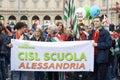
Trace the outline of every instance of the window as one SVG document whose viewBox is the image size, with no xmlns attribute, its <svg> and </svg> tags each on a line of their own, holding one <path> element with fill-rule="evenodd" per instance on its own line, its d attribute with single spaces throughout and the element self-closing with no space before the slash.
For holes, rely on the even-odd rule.
<svg viewBox="0 0 120 80">
<path fill-rule="evenodd" d="M 22 8 L 26 8 L 26 2 L 22 2 Z"/>
<path fill-rule="evenodd" d="M 56 8 L 59 8 L 60 6 L 60 5 L 59 1 L 56 1 Z"/>
<path fill-rule="evenodd" d="M 94 4 L 94 0 L 91 0 L 90 2 L 90 6 L 93 6 Z"/>
<path fill-rule="evenodd" d="M 79 7 L 83 7 L 83 1 L 81 0 L 79 2 Z"/>
<path fill-rule="evenodd" d="M 14 1 L 10 1 L 10 8 L 14 8 L 15 1 L 14 3 Z"/>
<path fill-rule="evenodd" d="M 37 2 L 34 2 L 33 5 L 33 6 L 36 10 L 37 6 Z"/>
<path fill-rule="evenodd" d="M 107 3 L 107 0 L 102 0 L 102 6 L 105 7 Z"/>
<path fill-rule="evenodd" d="M 46 1 L 45 4 L 45 8 L 48 8 L 48 1 Z"/>
<path fill-rule="evenodd" d="M 0 0 L 0 9 L 2 6 L 2 0 Z"/>
</svg>

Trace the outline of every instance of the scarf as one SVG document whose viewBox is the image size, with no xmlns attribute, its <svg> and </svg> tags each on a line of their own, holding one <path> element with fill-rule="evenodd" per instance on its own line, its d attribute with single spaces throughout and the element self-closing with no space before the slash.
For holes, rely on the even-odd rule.
<svg viewBox="0 0 120 80">
<path fill-rule="evenodd" d="M 16 34 L 16 39 L 22 40 L 23 38 L 23 33 L 21 36 L 17 31 Z"/>
<path fill-rule="evenodd" d="M 92 35 L 92 41 L 93 39 L 95 43 L 98 43 L 98 40 L 100 35 L 100 31 L 99 30 L 95 30 Z M 97 47 L 95 47 L 94 50 L 94 54 L 97 55 Z"/>
<path fill-rule="evenodd" d="M 17 31 L 16 34 L 16 39 L 20 39 L 21 35 L 20 34 L 19 35 Z"/>
</svg>

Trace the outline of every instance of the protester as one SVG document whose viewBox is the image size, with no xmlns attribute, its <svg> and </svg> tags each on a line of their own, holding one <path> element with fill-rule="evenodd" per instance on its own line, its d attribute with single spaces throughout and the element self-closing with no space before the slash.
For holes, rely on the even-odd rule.
<svg viewBox="0 0 120 80">
<path fill-rule="evenodd" d="M 119 64 L 120 60 L 119 62 L 120 56 L 120 34 L 119 36 L 120 32 L 118 31 L 119 32 L 115 31 L 114 30 L 112 37 L 113 35 L 113 41 L 112 45 L 114 53 L 114 61 L 112 67 L 113 67 L 112 70 L 113 75 L 112 79 L 117 79 L 117 71 L 120 67 L 119 66 L 120 62 Z"/>
<path fill-rule="evenodd" d="M 46 24 L 48 25 L 43 25 L 44 29 L 43 27 L 43 39 L 46 40 L 48 33 L 48 26 L 50 25 Z"/>
<path fill-rule="evenodd" d="M 7 71 L 6 62 L 6 56 L 8 53 L 8 51 L 5 44 L 5 39 L 6 35 L 5 30 L 1 24 L 0 27 L 0 76 L 1 80 L 6 80 L 7 77 L 7 73 L 6 69 Z"/>
<path fill-rule="evenodd" d="M 34 31 L 37 27 L 37 24 L 35 22 L 32 26 L 32 27 L 31 31 L 34 32 Z"/>
<path fill-rule="evenodd" d="M 48 42 L 56 42 L 61 41 L 56 37 L 55 36 L 58 30 L 57 26 L 53 25 L 49 25 L 48 28 L 48 35 L 45 41 Z M 59 80 L 59 76 L 58 72 L 47 72 L 48 80 Z"/>
<path fill-rule="evenodd" d="M 83 27 L 82 29 L 81 26 L 78 26 L 80 37 L 80 39 L 76 39 L 76 41 L 80 41 L 87 40 L 88 36 L 87 34 L 88 34 Z M 88 76 L 87 72 L 74 72 L 74 80 L 80 80 L 78 79 L 85 80 L 89 77 Z M 83 25 L 84 25 L 84 24 L 83 23 Z"/>
<path fill-rule="evenodd" d="M 67 27 L 65 31 L 65 40 L 68 41 L 74 41 L 75 39 L 75 35 L 71 28 L 72 27 Z"/>
<path fill-rule="evenodd" d="M 87 28 L 87 30 L 88 34 L 89 34 L 91 30 L 92 30 L 94 25 L 91 23 Z"/>
<path fill-rule="evenodd" d="M 24 29 L 26 25 L 24 24 L 26 23 L 21 22 L 17 22 L 19 23 L 16 23 L 15 27 L 17 30 L 18 31 L 14 34 L 12 36 L 13 39 L 24 40 L 29 40 L 29 37 L 28 36 L 24 34 L 24 30 L 26 29 Z M 30 72 L 24 71 L 12 71 L 12 80 L 28 80 L 28 73 Z M 9 46 L 12 47 L 11 45 L 12 45 L 10 42 Z"/>
<path fill-rule="evenodd" d="M 2 42 L 3 38 L 1 34 L 2 30 L 2 26 L 0 26 L 0 49 L 1 51 L 1 47 L 3 40 Z M 0 80 L 2 80 L 2 74 L 1 65 L 0 68 Z M 0 66 L 1 64 L 1 59 L 0 61 Z"/>
<path fill-rule="evenodd" d="M 43 33 L 41 29 L 40 28 L 36 28 L 34 32 L 35 32 L 33 36 L 30 40 L 33 41 L 39 41 L 39 42 L 43 41 Z M 34 74 L 34 80 L 44 80 L 44 72 L 40 71 L 35 71 Z"/>
<path fill-rule="evenodd" d="M 106 75 L 107 76 L 108 60 L 108 57 L 110 49 L 110 48 L 112 45 L 112 39 L 108 31 L 109 30 L 104 29 L 102 25 L 101 27 L 102 21 L 101 17 L 97 16 L 99 17 L 95 17 L 94 20 L 94 30 L 93 30 L 90 32 L 89 37 L 88 39 L 90 40 L 94 40 L 93 47 L 94 45 L 94 71 L 95 72 L 91 73 L 89 80 L 105 80 L 107 79 Z"/>
<path fill-rule="evenodd" d="M 58 28 L 58 33 L 57 31 L 56 37 L 61 41 L 65 41 L 65 38 L 64 27 L 62 23 L 63 22 L 59 22 L 56 24 Z"/>
</svg>

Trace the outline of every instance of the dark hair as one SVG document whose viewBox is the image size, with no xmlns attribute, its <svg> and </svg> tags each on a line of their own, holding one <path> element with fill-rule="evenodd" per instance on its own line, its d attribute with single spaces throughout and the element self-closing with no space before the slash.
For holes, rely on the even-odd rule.
<svg viewBox="0 0 120 80">
<path fill-rule="evenodd" d="M 25 27 L 25 23 L 21 22 L 17 22 L 15 26 L 15 29 L 19 30 L 20 29 L 24 27 Z"/>
<path fill-rule="evenodd" d="M 102 17 L 98 16 L 93 19 L 99 18 L 102 23 Z"/>
<path fill-rule="evenodd" d="M 114 24 L 110 24 L 109 27 L 109 31 L 112 31 L 113 33 L 115 25 Z"/>
</svg>

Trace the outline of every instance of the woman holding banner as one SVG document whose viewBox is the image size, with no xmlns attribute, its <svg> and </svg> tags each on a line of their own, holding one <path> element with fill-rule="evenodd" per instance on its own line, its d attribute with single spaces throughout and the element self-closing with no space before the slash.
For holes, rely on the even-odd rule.
<svg viewBox="0 0 120 80">
<path fill-rule="evenodd" d="M 39 42 L 43 41 L 43 33 L 41 29 L 40 28 L 36 28 L 34 32 L 34 34 L 32 38 L 29 40 L 34 41 L 41 41 Z M 34 74 L 34 80 L 44 80 L 44 72 L 39 71 L 35 71 Z"/>
<path fill-rule="evenodd" d="M 58 27 L 57 27 L 54 25 L 49 25 L 48 28 L 48 35 L 45 41 L 48 42 L 59 42 L 60 41 L 56 36 L 57 31 L 58 33 Z M 47 72 L 48 80 L 64 80 L 64 72 Z"/>
</svg>

